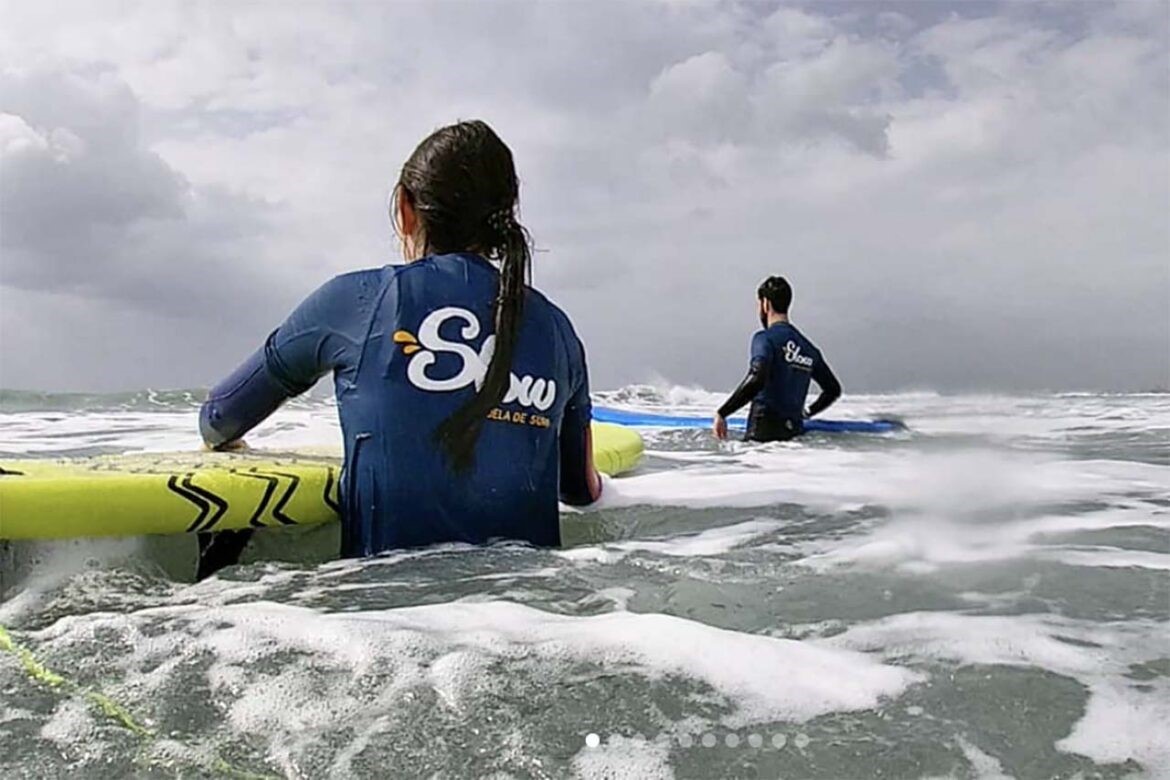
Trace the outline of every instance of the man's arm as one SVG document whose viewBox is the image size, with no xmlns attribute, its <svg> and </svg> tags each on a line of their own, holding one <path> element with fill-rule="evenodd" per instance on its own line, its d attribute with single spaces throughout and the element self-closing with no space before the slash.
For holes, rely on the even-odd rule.
<svg viewBox="0 0 1170 780">
<path fill-rule="evenodd" d="M 575 506 L 584 506 L 593 503 L 601 496 L 602 482 L 594 464 L 591 430 L 591 403 L 588 378 L 583 348 L 579 342 L 581 381 L 564 411 L 559 435 L 560 479 L 559 499 L 564 503 Z"/>
<path fill-rule="evenodd" d="M 753 360 L 746 375 L 740 384 L 718 410 L 718 414 L 725 418 L 735 413 L 754 398 L 766 385 L 767 377 L 767 362 Z"/>
<path fill-rule="evenodd" d="M 206 444 L 215 449 L 228 447 L 269 416 L 287 400 L 310 389 L 320 377 L 338 365 L 349 343 L 344 334 L 346 323 L 357 307 L 356 275 L 348 274 L 329 281 L 301 303 L 281 326 L 269 336 L 264 346 L 212 389 L 200 412 L 200 432 Z"/>
<path fill-rule="evenodd" d="M 808 409 L 807 417 L 812 417 L 829 407 L 840 397 L 842 390 L 840 383 L 828 365 L 823 359 L 818 359 L 815 364 L 812 373 L 812 379 L 817 382 L 822 391 L 819 396 Z"/>
<path fill-rule="evenodd" d="M 748 372 L 737 388 L 717 411 L 713 426 L 717 437 L 721 439 L 726 438 L 726 418 L 733 414 L 753 399 L 766 385 L 769 367 L 767 338 L 764 332 L 760 331 L 753 336 L 751 347 L 751 359 Z"/>
</svg>

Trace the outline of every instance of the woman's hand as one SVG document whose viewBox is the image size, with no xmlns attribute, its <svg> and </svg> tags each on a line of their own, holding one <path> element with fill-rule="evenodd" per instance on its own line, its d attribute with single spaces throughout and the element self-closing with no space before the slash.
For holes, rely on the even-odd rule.
<svg viewBox="0 0 1170 780">
<path fill-rule="evenodd" d="M 243 438 L 226 442 L 214 447 L 205 442 L 205 449 L 212 451 L 225 452 L 244 452 L 251 449 Z"/>
</svg>

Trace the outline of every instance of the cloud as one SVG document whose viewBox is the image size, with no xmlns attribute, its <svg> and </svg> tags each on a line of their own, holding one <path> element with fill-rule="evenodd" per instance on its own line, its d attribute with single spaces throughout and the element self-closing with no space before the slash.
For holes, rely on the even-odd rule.
<svg viewBox="0 0 1170 780">
<path fill-rule="evenodd" d="M 658 129 L 659 138 L 704 143 L 733 143 L 754 146 L 813 143 L 833 136 L 860 150 L 879 157 L 886 153 L 889 116 L 871 107 L 869 99 L 891 84 L 899 69 L 893 53 L 881 45 L 852 42 L 844 36 L 816 42 L 816 49 L 806 48 L 801 57 L 768 61 L 766 66 L 740 71 L 726 54 L 718 51 L 703 52 L 666 68 L 650 82 L 646 123 Z"/>
<path fill-rule="evenodd" d="M 157 377 L 169 373 L 181 383 L 197 384 L 202 376 L 213 376 L 226 359 L 238 359 L 275 324 L 303 289 L 273 267 L 265 237 L 278 222 L 278 209 L 220 185 L 196 186 L 145 144 L 140 132 L 142 106 L 126 84 L 113 75 L 37 71 L 0 76 L 0 385 L 118 388 L 133 376 L 144 386 L 171 383 Z M 224 322 L 232 322 L 237 331 L 217 334 Z"/>
<path fill-rule="evenodd" d="M 739 137 L 750 118 L 748 112 L 748 84 L 746 78 L 735 70 L 726 56 L 718 52 L 705 52 L 670 66 L 652 80 L 649 86 L 649 110 L 661 124 L 661 133 L 667 138 L 678 135 L 710 141 L 730 140 Z"/>
<path fill-rule="evenodd" d="M 0 158 L 0 249 L 3 253 L 3 285 L 19 289 L 81 294 L 145 309 L 169 312 L 203 309 L 223 296 L 214 280 L 252 277 L 234 267 L 254 232 L 266 230 L 265 205 L 220 189 L 192 187 L 185 177 L 143 144 L 139 134 L 139 103 L 124 83 L 105 75 L 86 80 L 74 74 L 44 73 L 0 76 Z"/>
<path fill-rule="evenodd" d="M 847 5 L 767 8 L 748 3 L 309 5 L 294 15 L 258 5 L 214 12 L 182 4 L 153 3 L 136 9 L 87 4 L 64 16 L 11 5 L 0 38 L 0 194 L 2 307 L 39 317 L 42 360 L 9 338 L 0 338 L 0 385 L 118 387 L 126 375 L 75 357 L 77 312 L 86 311 L 88 347 L 105 336 L 128 342 L 155 364 L 134 381 L 154 385 L 208 383 L 225 371 L 303 295 L 333 273 L 395 260 L 385 202 L 402 160 L 433 127 L 473 115 L 488 120 L 512 146 L 520 169 L 524 218 L 537 239 L 536 282 L 567 308 L 588 343 L 596 383 L 611 386 L 656 375 L 725 388 L 742 373 L 756 284 L 765 274 L 786 273 L 797 287 L 796 319 L 827 354 L 848 388 L 1141 388 L 1170 383 L 1170 152 L 1167 20 L 1144 4 L 1053 6 L 913 5 L 896 14 Z M 199 355 L 198 365 L 169 361 L 150 344 L 160 338 Z"/>
</svg>

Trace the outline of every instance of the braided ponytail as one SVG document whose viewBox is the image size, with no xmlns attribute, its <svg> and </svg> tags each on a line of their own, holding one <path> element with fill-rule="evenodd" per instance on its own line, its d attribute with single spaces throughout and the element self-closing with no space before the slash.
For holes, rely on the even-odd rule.
<svg viewBox="0 0 1170 780">
<path fill-rule="evenodd" d="M 511 387 L 511 366 L 523 318 L 524 301 L 531 270 L 531 239 L 516 217 L 519 186 L 510 150 L 486 123 L 476 120 L 441 128 L 423 141 L 403 166 L 396 193 L 409 197 L 420 222 L 419 232 L 427 253 L 475 251 L 501 267 L 494 307 L 495 344 L 485 376 L 477 392 L 437 427 L 434 437 L 457 473 L 473 468 L 475 447 L 489 411 L 502 401 Z"/>
<path fill-rule="evenodd" d="M 488 258 L 500 262 L 500 272 L 494 308 L 495 344 L 484 380 L 477 393 L 441 424 L 436 431 L 436 440 L 446 453 L 456 472 L 465 472 L 474 465 L 474 448 L 489 411 L 503 400 L 511 386 L 511 367 L 522 321 L 526 285 L 530 279 L 531 253 L 530 237 L 508 208 L 491 212 L 486 221 L 492 243 L 484 253 Z"/>
</svg>

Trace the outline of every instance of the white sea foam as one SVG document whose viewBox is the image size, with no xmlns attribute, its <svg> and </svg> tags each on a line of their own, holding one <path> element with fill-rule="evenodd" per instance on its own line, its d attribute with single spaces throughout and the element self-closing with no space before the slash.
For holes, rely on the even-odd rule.
<svg viewBox="0 0 1170 780">
<path fill-rule="evenodd" d="M 846 503 L 864 501 L 872 495 L 865 477 L 857 481 L 842 481 L 842 470 L 856 469 L 861 477 L 862 456 L 858 453 L 828 450 L 803 458 L 799 445 L 767 445 L 766 452 L 745 451 L 736 460 L 726 459 L 711 463 L 642 474 L 614 481 L 603 498 L 603 508 L 645 505 L 661 505 L 699 508 L 708 507 L 759 507 L 782 503 L 800 503 L 828 510 Z"/>
<path fill-rule="evenodd" d="M 988 450 L 972 450 L 946 453 L 849 451 L 790 443 L 750 447 L 738 444 L 729 455 L 673 469 L 640 474 L 608 483 L 601 509 L 643 505 L 667 505 L 687 507 L 761 507 L 779 504 L 797 504 L 821 511 L 845 511 L 868 504 L 881 504 L 905 515 L 954 520 L 964 518 L 977 522 L 989 513 L 1024 515 L 1045 504 L 1106 500 L 1125 503 L 1137 496 L 1159 497 L 1170 493 L 1170 466 L 1099 460 L 1038 459 L 1026 454 Z"/>
<path fill-rule="evenodd" d="M 153 666 L 136 684 L 161 685 L 171 675 L 167 666 L 208 650 L 218 659 L 210 676 L 213 686 L 230 690 L 236 697 L 229 717 L 241 732 L 290 734 L 357 716 L 360 723 L 376 713 L 345 684 L 336 696 L 320 696 L 320 680 L 338 673 L 353 681 L 373 673 L 394 675 L 372 698 L 384 706 L 412 685 L 425 684 L 435 689 L 441 701 L 456 707 L 469 688 L 484 678 L 476 671 L 490 659 L 534 658 L 554 666 L 589 663 L 655 680 L 675 675 L 706 684 L 730 704 L 727 725 L 777 720 L 804 721 L 825 713 L 873 708 L 884 698 L 896 696 L 921 676 L 900 667 L 881 664 L 865 654 L 837 648 L 726 630 L 668 615 L 619 612 L 583 617 L 552 614 L 510 602 L 462 602 L 350 614 L 320 614 L 303 608 L 267 603 L 252 603 L 205 609 L 192 606 L 143 610 L 136 616 L 105 615 L 64 618 L 38 638 L 45 641 L 93 636 L 98 627 L 121 634 L 136 657 L 126 661 L 127 670 Z M 138 621 L 166 617 L 177 621 L 174 632 L 144 634 Z M 271 669 L 270 661 L 292 653 L 301 658 L 279 669 L 258 674 L 241 670 Z"/>
<path fill-rule="evenodd" d="M 1038 557 L 1061 562 L 1066 564 L 1085 567 L 1114 568 L 1134 568 L 1166 571 L 1170 571 L 1170 554 L 1136 550 L 1127 550 L 1109 546 L 1097 546 L 1090 548 L 1081 548 L 1071 549 L 1061 548 L 1043 551 Z"/>
<path fill-rule="evenodd" d="M 633 540 L 592 547 L 583 546 L 557 551 L 559 556 L 572 561 L 589 561 L 605 563 L 613 563 L 631 552 L 647 552 L 674 557 L 691 557 L 714 556 L 726 553 L 783 526 L 782 521 L 757 519 L 710 529 L 692 535 L 677 535 L 663 540 Z"/>
<path fill-rule="evenodd" d="M 967 564 L 1031 557 L 1084 566 L 1165 569 L 1170 563 L 1170 557 L 1163 553 L 1121 549 L 1114 547 L 1058 544 L 1051 541 L 1052 535 L 1082 531 L 1097 531 L 1134 526 L 1170 529 L 1170 515 L 1152 515 L 1147 508 L 1111 508 L 1094 512 L 981 522 L 978 517 L 964 517 L 961 512 L 902 516 L 866 532 L 841 540 L 826 539 L 804 545 L 808 555 L 799 563 L 821 571 L 835 567 L 860 565 L 875 567 L 895 566 L 918 572 L 932 572 L 947 564 Z"/>
<path fill-rule="evenodd" d="M 1067 395 L 1054 404 L 1051 397 L 947 396 L 924 392 L 881 395 L 848 394 L 825 416 L 848 418 L 894 417 L 907 420 L 913 431 L 930 435 L 980 435 L 1001 441 L 1029 439 L 1059 441 L 1069 437 L 1097 433 L 1133 433 L 1170 432 L 1170 394 L 1118 396 L 1098 395 Z M 197 411 L 189 402 L 156 410 L 28 411 L 0 414 L 0 435 L 5 450 L 32 454 L 99 446 L 126 451 L 162 451 L 198 448 Z M 330 397 L 288 404 L 248 437 L 254 446 L 281 448 L 335 444 L 340 440 L 336 405 Z M 706 417 L 725 400 L 726 393 L 660 383 L 594 393 L 594 403 L 659 413 Z"/>
<path fill-rule="evenodd" d="M 1 577 L 4 586 L 18 588 L 10 598 L 0 602 L 0 625 L 15 622 L 40 607 L 46 599 L 67 583 L 74 588 L 85 588 L 84 573 L 96 571 L 134 559 L 141 548 L 141 540 L 134 538 L 100 538 L 96 539 L 62 540 L 26 543 L 23 549 L 19 584 Z"/>
<path fill-rule="evenodd" d="M 11 721 L 29 719 L 35 716 L 33 712 L 24 709 L 5 706 L 0 706 L 0 725 Z"/>
<path fill-rule="evenodd" d="M 5 451 L 36 456 L 80 451 L 139 452 L 199 451 L 203 445 L 198 430 L 197 410 L 184 409 L 178 411 L 27 412 L 0 415 L 0 433 Z M 246 437 L 250 446 L 276 450 L 298 449 L 306 447 L 336 447 L 341 443 L 340 428 L 335 405 L 317 403 L 284 408 Z"/>
<path fill-rule="evenodd" d="M 56 707 L 51 718 L 41 727 L 40 736 L 65 748 L 74 748 L 84 745 L 92 735 L 96 726 L 89 704 L 80 698 L 65 699 Z"/>
<path fill-rule="evenodd" d="M 595 747 L 584 747 L 573 757 L 572 766 L 576 776 L 584 780 L 667 780 L 676 776 L 668 761 L 669 747 L 657 741 L 619 737 L 611 738 Z"/>
<path fill-rule="evenodd" d="M 1134 759 L 1143 765 L 1150 777 L 1159 778 L 1170 777 L 1170 742 L 1165 733 L 1170 720 L 1170 684 L 1162 677 L 1151 685 L 1151 691 L 1136 690 L 1133 682 L 1115 677 L 1085 679 L 1091 692 L 1084 714 L 1068 736 L 1056 743 L 1058 749 L 1087 756 L 1099 763 L 1119 763 Z"/>
<path fill-rule="evenodd" d="M 980 616 L 927 612 L 903 614 L 853 626 L 843 633 L 817 642 L 827 646 L 874 652 L 893 660 L 933 659 L 963 664 L 1006 665 L 1040 668 L 1078 680 L 1090 691 L 1086 710 L 1069 735 L 1055 744 L 1059 750 L 1081 754 L 1103 763 L 1135 759 L 1143 765 L 1152 778 L 1170 775 L 1170 743 L 1165 739 L 1164 726 L 1170 722 L 1170 679 L 1160 676 L 1145 682 L 1146 689 L 1128 675 L 1131 665 L 1170 657 L 1170 622 L 1091 623 L 1052 616 Z"/>
<path fill-rule="evenodd" d="M 1011 776 L 1005 773 L 1001 764 L 998 760 L 981 750 L 967 739 L 962 736 L 957 736 L 956 742 L 962 751 L 964 756 L 970 764 L 977 780 L 1012 780 Z"/>
<path fill-rule="evenodd" d="M 1155 588 L 1170 567 L 1170 556 L 1150 540 L 1170 527 L 1170 468 L 1155 446 L 1170 433 L 1170 396 L 1016 398 L 922 394 L 848 396 L 828 417 L 904 417 L 912 429 L 905 437 L 815 437 L 778 445 L 715 444 L 705 432 L 652 432 L 650 457 L 638 474 L 608 481 L 602 506 L 573 516 L 574 522 L 623 523 L 659 534 L 555 552 L 506 549 L 512 571 L 495 568 L 494 552 L 454 544 L 307 569 L 258 565 L 192 586 L 159 586 L 148 594 L 105 570 L 134 551 L 118 542 L 39 546 L 31 579 L 0 607 L 0 623 L 49 626 L 17 637 L 51 659 L 63 659 L 136 711 L 184 706 L 174 683 L 200 672 L 227 721 L 200 735 L 197 748 L 159 741 L 150 750 L 178 766 L 210 766 L 217 740 L 247 736 L 285 774 L 302 774 L 309 755 L 323 774 L 348 777 L 410 729 L 400 714 L 418 700 L 455 719 L 485 719 L 503 686 L 538 697 L 553 686 L 616 680 L 618 691 L 658 685 L 679 713 L 642 722 L 675 735 L 709 729 L 715 717 L 729 727 L 774 720 L 801 722 L 828 713 L 881 708 L 939 665 L 994 664 L 1049 671 L 1080 682 L 1089 694 L 1084 712 L 1061 713 L 1072 726 L 1056 748 L 1104 763 L 1138 760 L 1149 776 L 1170 776 L 1170 756 L 1159 726 L 1170 721 L 1170 680 L 1156 663 L 1135 675 L 1131 666 L 1170 657 L 1166 623 L 1129 619 L 1114 602 L 1131 582 Z M 1008 560 L 1061 562 L 1121 585 L 1107 600 L 1118 622 L 1096 623 L 1053 616 L 910 613 L 852 625 L 835 593 L 820 606 L 816 588 L 834 589 L 863 569 L 879 568 L 895 593 L 917 574 Z M 180 450 L 198 447 L 195 412 L 190 405 L 161 411 L 33 412 L 0 415 L 0 437 L 5 452 Z M 678 614 L 700 614 L 717 582 L 704 578 L 725 556 L 758 556 L 771 547 L 804 556 L 780 576 L 800 582 L 800 610 L 813 609 L 808 623 L 786 625 L 777 601 L 747 602 L 729 614 L 762 633 L 740 633 L 669 615 L 625 612 L 665 597 Z M 656 776 L 688 775 L 677 751 L 613 738 L 599 724 L 559 723 L 565 730 L 590 727 L 603 735 L 599 750 L 571 747 L 564 764 L 543 771 L 597 777 Z M 254 447 L 278 450 L 338 447 L 336 405 L 317 401 L 287 406 L 247 438 Z M 724 394 L 664 385 L 599 394 L 595 401 L 668 414 L 710 414 Z M 974 724 L 958 722 L 943 742 L 972 775 L 996 779 L 1017 769 Z M 340 608 L 401 603 L 408 575 L 443 569 L 444 555 L 463 565 L 462 575 L 426 588 L 427 600 L 487 592 L 456 603 L 326 615 L 295 604 Z M 948 592 L 973 608 L 1009 613 L 1036 601 L 1027 580 L 1002 582 L 993 579 Z M 7 701 L 0 718 L 39 719 L 43 738 L 109 740 L 103 727 L 89 735 L 78 707 L 30 713 Z M 517 775 L 541 750 L 522 721 L 494 724 L 493 738 Z M 868 615 L 888 608 L 881 592 L 849 598 Z M 932 710 L 901 706 L 887 710 L 916 724 Z M 574 612 L 615 611 L 586 617 L 549 613 L 518 602 Z M 593 563 L 645 563 L 662 555 L 661 566 L 608 568 Z M 1136 596 L 1143 616 L 1159 602 L 1146 591 Z M 760 577 L 760 592 L 776 593 L 777 580 Z M 0 686 L 15 666 L 0 663 Z M 703 509 L 676 513 L 641 506 Z M 946 576 L 930 580 L 947 594 Z"/>
</svg>

